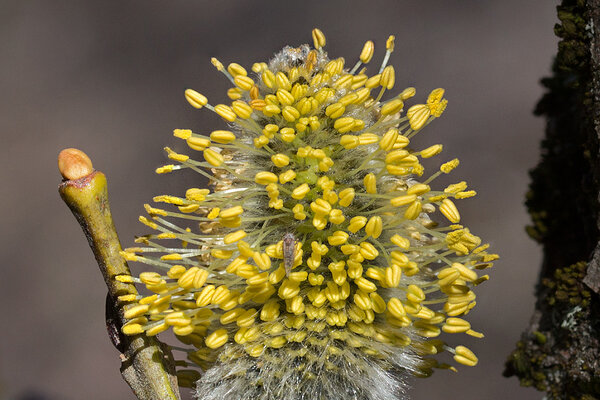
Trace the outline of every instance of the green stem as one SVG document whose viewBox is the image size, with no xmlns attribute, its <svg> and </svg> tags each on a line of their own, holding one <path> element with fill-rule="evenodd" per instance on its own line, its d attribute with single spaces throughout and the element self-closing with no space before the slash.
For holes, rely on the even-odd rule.
<svg viewBox="0 0 600 400">
<path fill-rule="evenodd" d="M 121 245 L 111 215 L 108 198 L 106 176 L 98 170 L 80 179 L 63 181 L 59 187 L 60 195 L 71 210 L 84 231 L 108 288 L 107 308 L 107 328 L 112 342 L 121 353 L 121 374 L 139 400 L 180 400 L 177 382 L 172 361 L 172 356 L 168 348 L 163 348 L 156 339 L 143 334 L 128 336 L 121 333 L 121 328 L 124 322 L 123 311 L 128 306 L 117 303 L 118 296 L 129 294 L 137 295 L 137 290 L 133 284 L 119 282 L 114 278 L 118 275 L 130 275 L 129 267 L 120 255 Z"/>
</svg>

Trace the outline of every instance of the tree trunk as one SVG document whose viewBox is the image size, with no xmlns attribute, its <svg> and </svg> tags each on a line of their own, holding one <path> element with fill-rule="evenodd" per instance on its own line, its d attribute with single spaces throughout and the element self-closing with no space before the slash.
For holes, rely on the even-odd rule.
<svg viewBox="0 0 600 400">
<path fill-rule="evenodd" d="M 505 376 L 516 375 L 523 386 L 534 386 L 541 391 L 546 391 L 550 399 L 600 399 L 600 239 L 599 228 L 600 160 L 598 149 L 600 130 L 600 0 L 563 0 L 558 9 L 559 24 L 555 25 L 555 33 L 560 39 L 552 77 L 541 80 L 548 91 L 538 103 L 535 113 L 546 117 L 546 136 L 542 143 L 542 156 L 539 165 L 531 173 L 532 180 L 526 202 L 534 225 L 527 227 L 528 234 L 543 246 L 544 259 L 536 289 L 536 307 L 529 326 L 506 363 Z"/>
</svg>

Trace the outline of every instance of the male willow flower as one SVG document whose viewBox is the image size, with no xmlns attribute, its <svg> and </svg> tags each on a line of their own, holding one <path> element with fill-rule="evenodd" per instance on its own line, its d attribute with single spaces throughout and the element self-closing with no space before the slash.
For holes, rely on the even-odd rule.
<svg viewBox="0 0 600 400">
<path fill-rule="evenodd" d="M 214 58 L 213 64 L 234 86 L 227 93 L 232 103 L 211 105 L 205 96 L 189 88 L 184 95 L 193 108 L 211 110 L 228 122 L 228 129 L 197 133 L 182 128 L 173 132 L 193 150 L 191 157 L 166 148 L 169 158 L 177 163 L 158 167 L 158 174 L 189 168 L 209 179 L 211 189 L 189 188 L 184 196 L 160 195 L 153 201 L 170 205 L 165 209 L 145 205 L 149 216 L 139 219 L 157 232 L 137 239 L 144 247 L 129 248 L 122 253 L 126 259 L 146 263 L 158 272 L 142 272 L 138 278 L 118 277 L 145 286 L 150 296 L 120 299 L 135 303 L 126 310 L 124 333 L 155 335 L 170 328 L 185 346 L 186 360 L 178 362 L 180 385 L 195 385 L 198 399 L 390 399 L 403 395 L 407 375 L 428 376 L 434 368 L 455 368 L 430 357 L 446 350 L 458 363 L 474 367 L 478 358 L 464 346 L 453 347 L 438 338 L 442 332 L 481 337 L 463 317 L 476 305 L 473 287 L 489 278 L 475 271 L 488 268 L 498 256 L 486 253 L 480 239 L 460 224 L 460 215 L 453 200 L 475 196 L 464 181 L 437 190 L 430 186 L 439 174 L 447 174 L 459 164 L 457 159 L 443 163 L 436 172 L 426 175 L 420 159 L 439 155 L 442 144 L 416 151 L 411 145 L 412 137 L 445 111 L 444 89 L 433 90 L 424 104 L 413 105 L 404 112 L 404 102 L 416 95 L 412 87 L 382 102 L 383 94 L 395 87 L 395 71 L 387 62 L 394 49 L 394 36 L 387 40 L 385 58 L 376 75 L 368 76 L 364 67 L 373 57 L 374 43 L 367 41 L 355 66 L 347 69 L 343 58 L 329 59 L 324 51 L 325 37 L 317 28 L 313 32 L 314 46 L 286 47 L 268 63 L 254 63 L 251 76 L 236 62 L 226 67 Z M 447 219 L 451 225 L 441 225 L 433 221 Z M 204 160 L 191 158 L 201 152 Z"/>
</svg>

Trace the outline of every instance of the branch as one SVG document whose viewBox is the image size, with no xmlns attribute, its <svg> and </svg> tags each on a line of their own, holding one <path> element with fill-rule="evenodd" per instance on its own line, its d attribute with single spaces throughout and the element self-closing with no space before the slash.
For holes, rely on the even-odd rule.
<svg viewBox="0 0 600 400">
<path fill-rule="evenodd" d="M 129 267 L 120 255 L 121 247 L 111 215 L 108 198 L 106 177 L 102 172 L 94 171 L 90 159 L 78 149 L 65 149 L 58 156 L 59 169 L 65 180 L 59 186 L 60 195 L 71 210 L 85 233 L 108 289 L 106 304 L 106 319 L 109 336 L 113 344 L 121 353 L 121 374 L 139 400 L 180 400 L 171 354 L 168 349 L 161 347 L 158 341 L 143 334 L 129 336 L 122 334 L 121 329 L 124 322 L 123 313 L 127 306 L 118 301 L 119 296 L 130 295 L 136 296 L 138 292 L 133 284 L 116 281 L 115 276 L 130 275 Z"/>
</svg>

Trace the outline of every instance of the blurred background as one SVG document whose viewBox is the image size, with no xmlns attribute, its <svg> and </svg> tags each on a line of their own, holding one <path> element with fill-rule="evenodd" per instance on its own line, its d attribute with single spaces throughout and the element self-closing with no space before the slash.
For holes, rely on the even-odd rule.
<svg viewBox="0 0 600 400">
<path fill-rule="evenodd" d="M 548 75 L 557 40 L 553 34 L 556 1 L 413 0 L 359 1 L 202 1 L 198 0 L 142 1 L 0 1 L 0 76 L 1 194 L 0 198 L 2 274 L 0 281 L 0 301 L 3 305 L 0 334 L 0 399 L 76 400 L 135 399 L 120 376 L 118 355 L 109 342 L 104 326 L 105 288 L 91 252 L 78 224 L 58 195 L 57 153 L 64 147 L 81 147 L 108 177 L 112 211 L 124 247 L 132 245 L 134 235 L 148 231 L 136 219 L 155 194 L 182 193 L 183 188 L 198 184 L 194 175 L 180 174 L 155 176 L 154 169 L 166 161 L 162 149 L 166 145 L 183 150 L 180 141 L 172 137 L 173 128 L 189 128 L 201 133 L 224 126 L 210 111 L 192 109 L 182 96 L 185 88 L 199 89 L 214 103 L 225 102 L 228 83 L 210 64 L 210 56 L 249 67 L 256 61 L 266 60 L 285 45 L 311 43 L 311 29 L 318 26 L 328 36 L 326 49 L 332 57 L 342 56 L 353 65 L 366 39 L 376 43 L 375 65 L 383 57 L 387 35 L 396 34 L 396 50 L 391 59 L 396 71 L 396 88 L 417 87 L 417 101 L 424 101 L 430 90 L 443 86 L 450 103 L 444 115 L 415 138 L 416 145 L 444 144 L 444 158 L 460 157 L 462 165 L 453 172 L 453 181 L 467 180 L 480 196 L 459 203 L 464 222 L 503 256 L 491 272 L 492 279 L 477 290 L 478 306 L 470 316 L 474 329 L 486 332 L 485 340 L 463 340 L 481 358 L 478 368 L 459 367 L 459 374 L 439 370 L 431 379 L 414 381 L 412 399 L 541 399 L 543 395 L 501 375 L 503 365 L 533 311 L 533 289 L 541 259 L 539 247 L 523 233 L 529 221 L 523 203 L 529 180 L 527 171 L 537 163 L 544 122 L 531 113 L 543 91 L 538 80 Z"/>
</svg>

